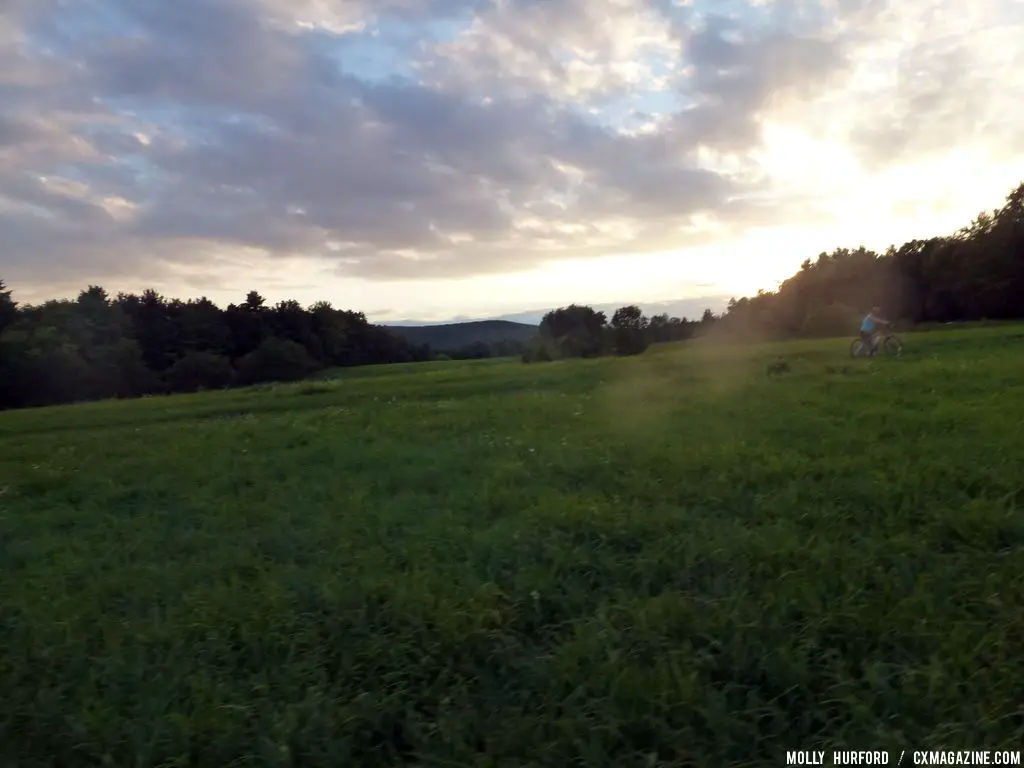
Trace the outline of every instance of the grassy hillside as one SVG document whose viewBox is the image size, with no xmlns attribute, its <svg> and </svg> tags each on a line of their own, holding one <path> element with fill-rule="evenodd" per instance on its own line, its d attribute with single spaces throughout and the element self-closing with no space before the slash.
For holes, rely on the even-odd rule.
<svg viewBox="0 0 1024 768">
<path fill-rule="evenodd" d="M 905 358 L 850 361 L 845 340 L 754 347 L 666 346 L 641 357 L 526 366 L 507 362 L 429 364 L 358 369 L 332 380 L 210 394 L 0 413 L 0 765 L 557 766 L 782 765 L 785 749 L 889 749 L 892 766 L 901 749 L 1021 747 L 1020 681 L 1024 678 L 1024 380 L 1020 375 L 1020 327 L 907 335 Z M 765 366 L 782 355 L 790 371 L 768 377 Z"/>
<path fill-rule="evenodd" d="M 504 341 L 529 341 L 537 332 L 537 326 L 501 320 L 490 320 L 426 326 L 388 326 L 388 330 L 401 336 L 411 343 L 418 345 L 427 344 L 434 350 L 456 350 L 478 342 L 492 344 Z"/>
</svg>

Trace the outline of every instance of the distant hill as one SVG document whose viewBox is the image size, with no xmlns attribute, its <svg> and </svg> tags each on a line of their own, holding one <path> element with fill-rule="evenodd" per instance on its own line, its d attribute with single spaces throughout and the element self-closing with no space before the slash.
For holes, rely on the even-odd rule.
<svg viewBox="0 0 1024 768">
<path fill-rule="evenodd" d="M 663 314 L 682 318 L 697 319 L 702 315 L 704 310 L 710 308 L 715 314 L 724 313 L 731 295 L 715 294 L 679 300 L 650 302 L 624 300 L 612 303 L 596 303 L 588 304 L 595 310 L 604 311 L 609 320 L 618 307 L 636 303 L 647 317 Z M 518 322 L 539 324 L 544 315 L 550 308 L 512 314 L 502 315 L 501 319 Z"/>
<path fill-rule="evenodd" d="M 434 351 L 452 351 L 480 342 L 487 344 L 493 344 L 505 341 L 528 342 L 537 332 L 537 326 L 523 323 L 501 320 L 487 320 L 433 325 L 411 326 L 387 325 L 383 327 L 416 345 L 428 344 Z"/>
</svg>

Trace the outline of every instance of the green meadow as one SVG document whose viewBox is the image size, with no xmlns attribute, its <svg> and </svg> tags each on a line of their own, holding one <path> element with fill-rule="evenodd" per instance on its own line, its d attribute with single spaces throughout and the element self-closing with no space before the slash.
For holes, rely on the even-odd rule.
<svg viewBox="0 0 1024 768">
<path fill-rule="evenodd" d="M 1024 728 L 1024 326 L 906 334 L 901 359 L 850 360 L 847 339 L 734 347 L 699 341 L 653 348 L 644 356 L 528 365 L 509 360 L 352 368 L 298 384 L 0 413 L 0 764 L 22 766 L 579 766 L 782 765 L 791 749 L 1020 749 Z"/>
</svg>

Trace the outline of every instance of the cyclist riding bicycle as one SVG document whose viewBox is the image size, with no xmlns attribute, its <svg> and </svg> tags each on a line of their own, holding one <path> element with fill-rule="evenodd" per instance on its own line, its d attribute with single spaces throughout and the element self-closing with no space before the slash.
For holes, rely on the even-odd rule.
<svg viewBox="0 0 1024 768">
<path fill-rule="evenodd" d="M 890 322 L 880 317 L 880 307 L 874 306 L 868 314 L 863 318 L 860 330 L 861 338 L 863 342 L 870 350 L 870 354 L 874 356 L 876 352 L 873 336 L 877 325 L 890 326 Z"/>
</svg>

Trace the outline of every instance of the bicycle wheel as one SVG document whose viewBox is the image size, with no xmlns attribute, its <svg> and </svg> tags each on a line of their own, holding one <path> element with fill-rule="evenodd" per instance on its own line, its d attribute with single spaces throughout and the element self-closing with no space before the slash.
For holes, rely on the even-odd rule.
<svg viewBox="0 0 1024 768">
<path fill-rule="evenodd" d="M 850 350 L 850 354 L 852 358 L 856 358 L 865 355 L 868 351 L 862 339 L 857 338 L 851 343 Z"/>
<path fill-rule="evenodd" d="M 883 343 L 883 348 L 886 354 L 894 357 L 902 355 L 903 346 L 901 340 L 896 336 L 889 335 Z"/>
</svg>

